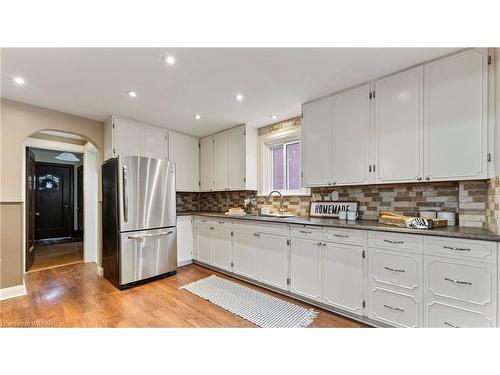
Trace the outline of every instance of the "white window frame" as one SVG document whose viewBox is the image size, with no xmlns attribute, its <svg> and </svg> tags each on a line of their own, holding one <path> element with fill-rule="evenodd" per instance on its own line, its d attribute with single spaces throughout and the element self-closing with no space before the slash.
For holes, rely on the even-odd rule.
<svg viewBox="0 0 500 375">
<path fill-rule="evenodd" d="M 274 190 L 273 185 L 273 155 L 272 148 L 283 144 L 284 161 L 283 165 L 284 171 L 284 181 L 287 186 L 288 184 L 287 164 L 286 155 L 286 145 L 298 142 L 302 144 L 301 139 L 301 133 L 300 128 L 293 128 L 274 134 L 268 134 L 259 136 L 259 142 L 258 175 L 259 179 L 258 188 L 258 196 L 267 196 L 270 192 Z M 277 190 L 285 196 L 310 196 L 311 193 L 309 188 L 301 188 L 299 189 L 283 189 Z M 301 173 L 301 166 L 299 173 Z"/>
</svg>

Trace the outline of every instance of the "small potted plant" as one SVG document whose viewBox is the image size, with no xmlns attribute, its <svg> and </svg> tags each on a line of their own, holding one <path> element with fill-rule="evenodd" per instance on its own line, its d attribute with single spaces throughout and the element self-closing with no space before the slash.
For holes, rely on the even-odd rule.
<svg viewBox="0 0 500 375">
<path fill-rule="evenodd" d="M 251 214 L 252 212 L 252 208 L 256 203 L 256 198 L 254 197 L 249 197 L 244 200 L 244 208 L 246 212 L 247 213 Z"/>
</svg>

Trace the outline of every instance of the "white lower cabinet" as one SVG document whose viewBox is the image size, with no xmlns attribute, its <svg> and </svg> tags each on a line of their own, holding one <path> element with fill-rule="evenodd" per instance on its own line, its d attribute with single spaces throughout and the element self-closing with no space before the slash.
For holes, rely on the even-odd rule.
<svg viewBox="0 0 500 375">
<path fill-rule="evenodd" d="M 287 284 L 288 272 L 288 238 L 283 236 L 268 234 L 259 234 L 258 241 L 258 281 L 280 289 L 286 290 L 288 286 Z"/>
<path fill-rule="evenodd" d="M 232 237 L 232 233 L 231 228 L 225 227 L 223 223 L 222 225 L 214 226 L 212 241 L 212 262 L 214 266 L 218 267 L 227 271 L 231 271 L 231 259 Z"/>
<path fill-rule="evenodd" d="M 177 267 L 192 263 L 194 250 L 193 242 L 195 237 L 193 233 L 192 216 L 181 216 L 177 218 Z"/>
<path fill-rule="evenodd" d="M 233 240 L 233 273 L 252 279 L 257 279 L 257 264 L 258 234 L 254 231 L 246 229 L 240 229 L 235 226 Z"/>
<path fill-rule="evenodd" d="M 373 319 L 378 320 L 387 324 L 400 327 L 413 327 L 415 328 L 420 326 L 421 308 L 420 301 L 412 295 L 385 289 L 381 287 L 376 287 L 370 289 L 369 304 L 369 317 Z"/>
<path fill-rule="evenodd" d="M 212 230 L 213 226 L 209 222 L 200 220 L 196 222 L 195 226 L 196 236 L 196 242 L 195 240 L 196 250 L 195 259 L 202 262 L 210 264 L 212 263 Z"/>
<path fill-rule="evenodd" d="M 297 238 L 292 238 L 291 247 L 291 258 L 290 279 L 291 277 L 290 291 L 298 295 L 317 301 L 322 301 L 321 279 L 322 273 L 322 262 L 321 260 L 322 246 L 321 242 L 313 240 Z"/>
<path fill-rule="evenodd" d="M 424 281 L 425 289 L 424 293 L 425 307 L 424 315 L 426 327 L 496 327 L 497 291 L 497 273 L 496 264 L 481 263 L 441 257 L 424 256 Z"/>
<path fill-rule="evenodd" d="M 323 281 L 323 303 L 360 315 L 362 315 L 363 311 L 363 251 L 361 246 L 356 246 L 334 243 L 324 242 Z"/>
</svg>

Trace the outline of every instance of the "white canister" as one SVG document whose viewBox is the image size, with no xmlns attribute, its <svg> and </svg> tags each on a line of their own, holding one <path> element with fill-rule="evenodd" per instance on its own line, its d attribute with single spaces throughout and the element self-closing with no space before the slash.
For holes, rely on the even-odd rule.
<svg viewBox="0 0 500 375">
<path fill-rule="evenodd" d="M 337 217 L 341 220 L 346 220 L 347 218 L 347 211 L 339 211 L 339 216 Z"/>
<path fill-rule="evenodd" d="M 271 211 L 271 207 L 273 206 L 270 205 L 265 205 L 261 207 L 261 214 L 265 215 L 269 215 Z"/>
<path fill-rule="evenodd" d="M 437 214 L 437 218 L 439 219 L 446 220 L 448 221 L 447 225 L 450 226 L 455 226 L 456 224 L 456 216 L 454 212 L 438 212 Z"/>
<path fill-rule="evenodd" d="M 347 214 L 347 220 L 351 221 L 355 221 L 358 217 L 358 213 L 354 211 L 348 211 Z"/>
<path fill-rule="evenodd" d="M 436 218 L 437 213 L 438 212 L 429 210 L 427 211 L 420 211 L 420 217 L 423 218 Z"/>
</svg>

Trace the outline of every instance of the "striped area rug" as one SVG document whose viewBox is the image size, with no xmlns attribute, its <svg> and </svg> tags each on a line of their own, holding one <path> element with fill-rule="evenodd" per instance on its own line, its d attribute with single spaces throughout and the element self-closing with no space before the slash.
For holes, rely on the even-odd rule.
<svg viewBox="0 0 500 375">
<path fill-rule="evenodd" d="M 202 298 L 263 328 L 291 328 L 306 327 L 313 322 L 318 314 L 312 309 L 307 309 L 294 304 L 244 286 L 234 282 L 212 275 L 181 287 L 180 289 L 184 289 Z"/>
</svg>

